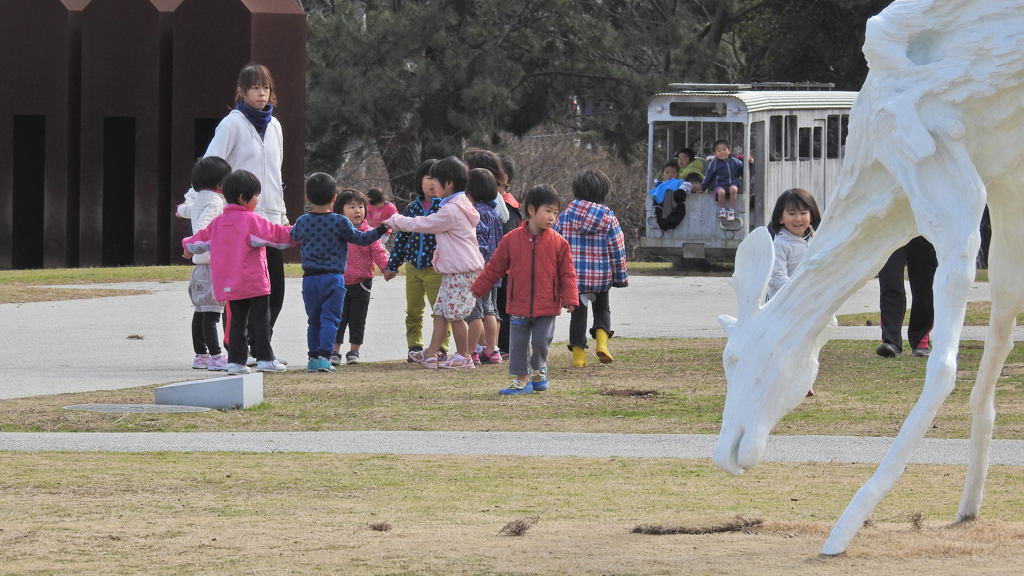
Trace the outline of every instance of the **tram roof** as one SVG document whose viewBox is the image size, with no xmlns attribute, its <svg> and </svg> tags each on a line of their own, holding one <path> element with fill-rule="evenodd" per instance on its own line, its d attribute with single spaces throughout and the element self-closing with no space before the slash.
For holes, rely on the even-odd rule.
<svg viewBox="0 0 1024 576">
<path fill-rule="evenodd" d="M 734 97 L 742 101 L 749 113 L 775 109 L 804 109 L 847 108 L 851 107 L 858 93 L 851 91 L 766 91 L 690 90 L 685 91 L 658 93 L 655 97 L 663 97 L 684 96 L 689 97 L 698 96 L 718 97 L 725 96 Z"/>
</svg>

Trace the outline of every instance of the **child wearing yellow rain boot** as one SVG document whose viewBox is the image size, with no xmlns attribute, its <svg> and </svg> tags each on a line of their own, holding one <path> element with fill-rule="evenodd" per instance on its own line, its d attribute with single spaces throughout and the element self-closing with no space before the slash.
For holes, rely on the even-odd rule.
<svg viewBox="0 0 1024 576">
<path fill-rule="evenodd" d="M 609 288 L 628 286 L 623 233 L 613 211 L 603 204 L 611 190 L 611 182 L 605 174 L 597 170 L 584 170 L 574 178 L 571 185 L 574 198 L 565 211 L 560 214 L 554 229 L 569 242 L 577 275 L 580 304 L 571 314 L 569 338 L 574 367 L 586 367 L 588 307 L 593 309 L 593 325 L 589 333 L 596 339 L 596 351 L 599 361 L 604 364 L 612 363 L 613 358 L 608 349 L 608 340 L 614 333 L 611 329 L 609 298 Z"/>
</svg>

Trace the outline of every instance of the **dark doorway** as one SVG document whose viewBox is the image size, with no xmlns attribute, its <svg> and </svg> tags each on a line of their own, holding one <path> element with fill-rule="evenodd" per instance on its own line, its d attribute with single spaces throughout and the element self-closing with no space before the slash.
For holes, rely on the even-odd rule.
<svg viewBox="0 0 1024 576">
<path fill-rule="evenodd" d="M 12 269 L 42 268 L 44 263 L 45 153 L 45 115 L 13 115 L 13 159 L 12 182 L 13 186 L 12 229 L 13 238 Z"/>
<path fill-rule="evenodd" d="M 215 130 L 221 119 L 195 118 L 195 139 L 194 158 L 197 160 L 205 156 L 206 151 L 215 134 Z"/>
<path fill-rule="evenodd" d="M 105 117 L 103 139 L 103 194 L 102 239 L 103 251 L 102 260 L 103 266 L 119 266 L 132 265 L 134 256 L 136 143 L 136 122 L 134 117 Z"/>
</svg>

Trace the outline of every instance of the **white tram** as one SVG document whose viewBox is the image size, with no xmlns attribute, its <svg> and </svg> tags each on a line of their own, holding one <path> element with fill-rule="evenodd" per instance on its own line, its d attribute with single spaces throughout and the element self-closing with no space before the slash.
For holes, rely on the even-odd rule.
<svg viewBox="0 0 1024 576">
<path fill-rule="evenodd" d="M 734 155 L 752 155 L 755 160 L 752 179 L 749 163 L 736 203 L 736 220 L 720 220 L 712 191 L 687 196 L 685 218 L 677 228 L 663 231 L 656 224 L 653 198 L 648 194 L 646 233 L 640 244 L 656 253 L 672 257 L 677 263 L 708 258 L 732 258 L 739 244 L 750 230 L 768 224 L 776 199 L 786 188 L 799 187 L 812 192 L 823 212 L 829 195 L 834 187 L 845 152 L 849 112 L 857 93 L 827 90 L 831 85 L 791 84 L 729 85 L 671 84 L 674 92 L 658 94 L 651 98 L 648 108 L 648 155 L 647 190 L 652 189 L 663 164 L 684 148 L 693 148 L 698 159 L 711 156 L 713 143 L 720 139 L 730 141 Z"/>
</svg>

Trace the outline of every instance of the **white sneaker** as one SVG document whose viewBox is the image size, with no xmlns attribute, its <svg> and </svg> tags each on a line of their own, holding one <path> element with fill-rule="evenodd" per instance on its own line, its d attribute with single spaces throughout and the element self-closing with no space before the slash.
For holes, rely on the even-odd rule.
<svg viewBox="0 0 1024 576">
<path fill-rule="evenodd" d="M 256 358 L 250 355 L 247 358 L 246 362 L 246 366 L 255 366 L 257 362 Z"/>
<path fill-rule="evenodd" d="M 227 363 L 227 374 L 232 375 L 248 374 L 251 372 L 250 368 L 244 365 L 233 363 Z"/>
<path fill-rule="evenodd" d="M 256 370 L 266 372 L 282 372 L 287 370 L 286 366 L 276 359 L 271 361 L 258 361 L 256 365 Z"/>
<path fill-rule="evenodd" d="M 288 363 L 288 361 L 284 358 L 281 357 L 277 357 L 275 358 L 277 362 L 283 365 L 287 365 Z"/>
<path fill-rule="evenodd" d="M 227 370 L 228 362 L 228 358 L 226 354 L 222 354 L 218 356 L 212 356 L 209 360 L 207 370 L 212 371 L 223 371 Z"/>
<path fill-rule="evenodd" d="M 723 208 L 720 208 L 719 213 L 719 218 L 724 220 L 727 216 L 727 209 Z"/>
<path fill-rule="evenodd" d="M 731 221 L 735 220 L 735 213 L 734 209 L 728 209 L 727 211 L 727 215 L 726 220 Z"/>
</svg>

